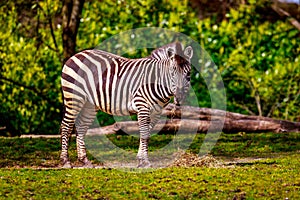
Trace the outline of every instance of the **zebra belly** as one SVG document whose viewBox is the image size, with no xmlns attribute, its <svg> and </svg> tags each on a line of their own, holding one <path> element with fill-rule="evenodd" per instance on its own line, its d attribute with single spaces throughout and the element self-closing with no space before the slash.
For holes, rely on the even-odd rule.
<svg viewBox="0 0 300 200">
<path fill-rule="evenodd" d="M 111 98 L 106 99 L 106 103 L 105 106 L 101 106 L 101 102 L 96 103 L 99 105 L 95 105 L 96 109 L 111 115 L 118 116 L 126 116 L 137 113 L 137 109 L 132 99 L 124 96 L 122 96 L 117 99 L 120 99 L 122 101 L 115 101 L 115 99 Z"/>
</svg>

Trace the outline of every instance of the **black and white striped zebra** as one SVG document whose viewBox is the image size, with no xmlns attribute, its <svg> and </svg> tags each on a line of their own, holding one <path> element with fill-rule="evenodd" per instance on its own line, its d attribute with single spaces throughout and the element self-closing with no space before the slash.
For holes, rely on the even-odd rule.
<svg viewBox="0 0 300 200">
<path fill-rule="evenodd" d="M 68 156 L 68 148 L 69 138 L 75 124 L 78 160 L 83 163 L 85 167 L 92 167 L 91 163 L 87 158 L 84 140 L 84 136 L 95 117 L 98 110 L 114 115 L 129 115 L 132 113 L 137 113 L 140 132 L 140 143 L 137 158 L 139 163 L 137 167 L 151 167 L 148 157 L 148 143 L 151 130 L 159 118 L 162 108 L 168 104 L 173 95 L 175 103 L 180 104 L 183 100 L 189 88 L 190 82 L 190 71 L 191 69 L 190 60 L 193 54 L 193 50 L 190 46 L 184 49 L 181 43 L 175 42 L 164 46 L 153 51 L 149 57 L 137 59 L 130 59 L 99 50 L 85 50 L 72 56 L 65 64 L 62 71 L 62 77 L 61 81 L 64 100 L 64 116 L 61 125 L 61 137 L 62 149 L 60 158 L 63 166 L 69 168 L 71 166 Z"/>
</svg>

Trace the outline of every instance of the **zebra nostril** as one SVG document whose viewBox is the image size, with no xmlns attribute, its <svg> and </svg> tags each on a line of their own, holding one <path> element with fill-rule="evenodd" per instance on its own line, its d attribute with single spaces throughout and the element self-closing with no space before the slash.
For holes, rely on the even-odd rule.
<svg viewBox="0 0 300 200">
<path fill-rule="evenodd" d="M 181 100 L 181 97 L 175 97 L 174 102 L 174 103 L 176 106 L 180 106 L 182 98 Z"/>
</svg>

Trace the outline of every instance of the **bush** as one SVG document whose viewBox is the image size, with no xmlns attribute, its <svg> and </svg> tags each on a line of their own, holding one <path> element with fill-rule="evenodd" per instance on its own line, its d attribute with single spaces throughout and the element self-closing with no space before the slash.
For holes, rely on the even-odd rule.
<svg viewBox="0 0 300 200">
<path fill-rule="evenodd" d="M 77 50 L 95 47 L 109 37 L 124 31 L 141 27 L 161 27 L 184 33 L 200 43 L 203 48 L 210 54 L 222 74 L 227 94 L 228 110 L 238 112 L 295 120 L 300 114 L 299 82 L 300 82 L 299 45 L 300 41 L 299 32 L 292 27 L 288 22 L 282 21 L 271 22 L 263 21 L 264 17 L 256 12 L 262 4 L 252 4 L 244 5 L 237 10 L 232 9 L 226 15 L 226 19 L 220 22 L 209 19 L 199 20 L 196 13 L 188 4 L 188 0 L 182 1 L 176 0 L 172 1 L 162 0 L 121 1 L 113 2 L 105 0 L 103 1 L 89 1 L 85 2 L 77 40 Z M 28 3 L 22 0 L 10 1 L 0 7 L 1 14 L 0 19 L 5 22 L 0 28 L 0 119 L 0 126 L 6 126 L 9 130 L 11 135 L 31 133 L 58 133 L 62 108 L 62 99 L 60 89 L 60 77 L 62 66 L 62 46 L 60 16 L 62 1 L 43 1 Z M 199 100 L 198 105 L 210 107 L 210 97 L 203 78 L 198 72 L 194 71 L 192 77 L 193 88 Z M 107 116 L 100 113 L 99 117 L 102 125 L 113 122 L 113 120 L 106 120 Z M 149 51 L 136 52 L 135 57 L 145 56 Z"/>
</svg>

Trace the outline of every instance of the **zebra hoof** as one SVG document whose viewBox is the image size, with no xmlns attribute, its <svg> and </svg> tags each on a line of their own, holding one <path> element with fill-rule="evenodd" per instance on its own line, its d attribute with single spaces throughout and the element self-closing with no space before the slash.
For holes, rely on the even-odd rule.
<svg viewBox="0 0 300 200">
<path fill-rule="evenodd" d="M 141 160 L 143 159 L 139 160 L 139 164 L 138 164 L 137 168 L 152 168 L 152 166 L 150 162 L 148 161 L 150 160 Z"/>
<path fill-rule="evenodd" d="M 82 159 L 84 160 L 79 160 L 84 164 L 79 168 L 94 168 L 93 164 L 86 158 Z"/>
<path fill-rule="evenodd" d="M 71 163 L 68 161 L 66 162 L 62 165 L 62 168 L 67 169 L 68 169 L 72 168 Z"/>
<path fill-rule="evenodd" d="M 94 166 L 90 163 L 86 163 L 80 168 L 94 168 Z"/>
</svg>

